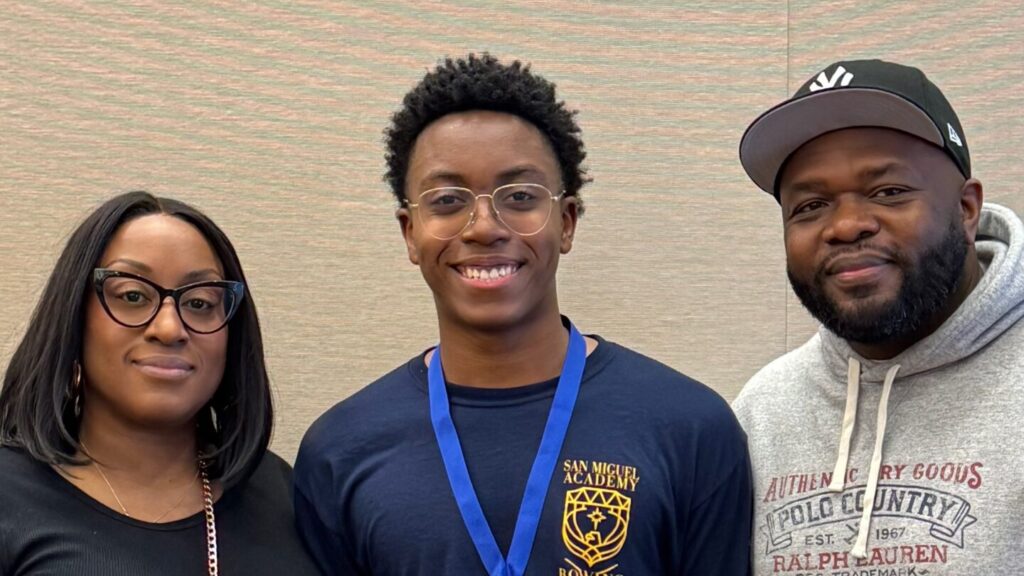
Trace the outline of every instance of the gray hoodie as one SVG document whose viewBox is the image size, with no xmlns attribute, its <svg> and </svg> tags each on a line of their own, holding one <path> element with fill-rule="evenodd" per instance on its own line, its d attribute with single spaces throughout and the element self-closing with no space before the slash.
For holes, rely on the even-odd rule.
<svg viewBox="0 0 1024 576">
<path fill-rule="evenodd" d="M 732 405 L 749 438 L 755 490 L 754 574 L 791 574 L 841 576 L 928 575 L 1024 575 L 1024 320 L 1024 223 L 1008 208 L 989 204 L 983 208 L 976 246 L 985 273 L 971 294 L 941 328 L 889 361 L 872 361 L 859 356 L 845 341 L 823 328 L 803 346 L 768 364 L 749 381 Z"/>
</svg>

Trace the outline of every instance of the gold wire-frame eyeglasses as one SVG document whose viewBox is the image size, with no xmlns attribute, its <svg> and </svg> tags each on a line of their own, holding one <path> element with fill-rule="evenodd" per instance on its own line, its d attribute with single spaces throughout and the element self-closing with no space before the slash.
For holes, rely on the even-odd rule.
<svg viewBox="0 0 1024 576">
<path fill-rule="evenodd" d="M 422 226 L 433 237 L 442 240 L 448 240 L 461 234 L 476 221 L 478 199 L 489 198 L 494 217 L 509 230 L 520 236 L 532 236 L 544 229 L 550 219 L 551 207 L 565 196 L 565 190 L 556 195 L 543 185 L 531 183 L 513 183 L 497 187 L 489 194 L 478 194 L 465 187 L 441 187 L 429 189 L 420 193 L 415 203 L 406 199 L 402 201 L 407 207 L 415 209 Z"/>
</svg>

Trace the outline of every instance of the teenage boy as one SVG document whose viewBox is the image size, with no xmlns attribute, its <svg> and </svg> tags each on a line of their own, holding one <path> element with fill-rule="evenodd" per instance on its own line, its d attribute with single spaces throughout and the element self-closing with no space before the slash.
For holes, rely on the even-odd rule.
<svg viewBox="0 0 1024 576">
<path fill-rule="evenodd" d="M 388 575 L 729 575 L 749 573 L 750 471 L 744 436 L 724 401 L 708 388 L 656 362 L 595 335 L 582 336 L 559 309 L 555 278 L 560 256 L 570 251 L 582 207 L 579 191 L 586 179 L 581 163 L 585 155 L 574 113 L 555 98 L 555 86 L 516 61 L 508 66 L 489 56 L 473 56 L 440 64 L 406 96 L 387 133 L 388 180 L 400 205 L 396 213 L 412 264 L 418 265 L 434 296 L 441 342 L 331 409 L 305 435 L 296 466 L 296 501 L 299 530 L 324 573 Z"/>
</svg>

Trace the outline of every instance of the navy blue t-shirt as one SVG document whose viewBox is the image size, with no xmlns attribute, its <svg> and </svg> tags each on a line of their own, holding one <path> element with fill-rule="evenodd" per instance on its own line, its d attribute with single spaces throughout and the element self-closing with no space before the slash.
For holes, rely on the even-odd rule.
<svg viewBox="0 0 1024 576">
<path fill-rule="evenodd" d="M 751 516 L 751 483 L 745 437 L 725 401 L 710 389 L 649 358 L 599 338 L 599 345 L 588 357 L 577 403 L 548 493 L 527 570 L 526 576 L 557 576 L 748 575 Z M 430 421 L 425 358 L 422 354 L 332 408 L 314 423 L 302 442 L 295 468 L 295 505 L 298 530 L 324 573 L 345 575 L 486 575 L 454 500 Z M 502 553 L 507 553 L 525 485 L 538 447 L 558 379 L 514 389 L 485 389 L 448 385 L 451 412 L 480 503 Z"/>
</svg>

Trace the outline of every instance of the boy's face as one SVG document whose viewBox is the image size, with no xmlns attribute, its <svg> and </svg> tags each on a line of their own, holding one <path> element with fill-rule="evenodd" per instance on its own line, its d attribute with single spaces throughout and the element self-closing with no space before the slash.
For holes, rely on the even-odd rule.
<svg viewBox="0 0 1024 576">
<path fill-rule="evenodd" d="M 498 187 L 513 184 L 536 184 L 548 189 L 555 197 L 562 192 L 559 162 L 546 138 L 530 122 L 509 113 L 473 110 L 446 115 L 431 124 L 418 135 L 410 160 L 405 195 L 410 203 L 421 205 L 401 207 L 397 212 L 411 263 L 417 264 L 434 295 L 440 322 L 480 330 L 509 330 L 549 314 L 558 314 L 556 272 L 560 255 L 570 251 L 578 215 L 576 197 L 566 197 L 553 201 L 544 197 L 544 209 L 551 212 L 543 228 L 528 237 L 512 231 L 496 216 L 491 198 L 477 197 L 473 219 L 452 237 L 439 240 L 435 220 L 426 212 L 427 206 L 418 202 L 423 191 L 445 187 L 467 188 L 477 195 L 490 194 Z"/>
</svg>

